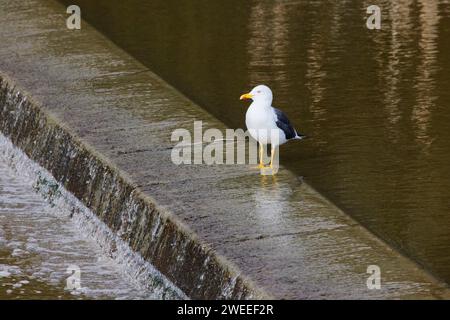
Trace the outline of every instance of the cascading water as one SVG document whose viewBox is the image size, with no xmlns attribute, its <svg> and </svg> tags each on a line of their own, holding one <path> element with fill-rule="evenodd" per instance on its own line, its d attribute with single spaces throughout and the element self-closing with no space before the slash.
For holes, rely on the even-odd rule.
<svg viewBox="0 0 450 320">
<path fill-rule="evenodd" d="M 166 299 L 185 298 L 184 294 L 141 257 L 134 253 L 96 217 L 76 199 L 59 185 L 48 172 L 30 160 L 5 137 L 0 134 L 0 294 L 0 298 L 62 298 L 151 299 Z M 79 285 L 70 286 L 71 280 L 75 280 L 79 269 Z"/>
</svg>

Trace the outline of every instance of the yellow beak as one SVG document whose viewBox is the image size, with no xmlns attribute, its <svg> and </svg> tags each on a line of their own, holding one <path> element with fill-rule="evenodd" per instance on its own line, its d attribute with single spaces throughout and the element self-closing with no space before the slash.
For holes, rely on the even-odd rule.
<svg viewBox="0 0 450 320">
<path fill-rule="evenodd" d="M 252 99 L 253 97 L 253 95 L 249 93 L 245 93 L 247 94 L 244 94 L 240 96 L 240 100 L 248 99 Z"/>
</svg>

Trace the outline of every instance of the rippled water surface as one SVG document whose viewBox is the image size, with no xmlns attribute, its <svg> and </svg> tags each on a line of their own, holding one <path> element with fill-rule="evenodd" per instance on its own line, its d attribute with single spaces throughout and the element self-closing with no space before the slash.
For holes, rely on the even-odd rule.
<svg viewBox="0 0 450 320">
<path fill-rule="evenodd" d="M 366 9 L 373 2 L 361 1 L 255 1 L 128 0 L 64 1 L 79 4 L 86 19 L 117 43 L 195 101 L 232 127 L 243 127 L 246 104 L 238 101 L 238 96 L 260 82 L 270 85 L 275 93 L 275 105 L 285 111 L 300 130 L 312 137 L 307 142 L 286 144 L 281 150 L 281 162 L 305 179 L 331 200 L 375 233 L 423 265 L 445 281 L 450 282 L 450 129 L 450 1 L 422 0 L 377 1 L 382 10 L 382 30 L 368 30 L 365 25 Z"/>
<path fill-rule="evenodd" d="M 147 290 L 142 290 L 135 286 L 118 265 L 108 257 L 102 253 L 96 242 L 91 239 L 84 237 L 80 230 L 72 223 L 69 212 L 60 212 L 57 208 L 53 208 L 39 196 L 35 193 L 29 182 L 17 173 L 0 161 L 0 299 L 143 299 L 152 297 L 152 293 Z M 73 290 L 67 287 L 67 278 L 80 268 L 80 288 Z"/>
</svg>

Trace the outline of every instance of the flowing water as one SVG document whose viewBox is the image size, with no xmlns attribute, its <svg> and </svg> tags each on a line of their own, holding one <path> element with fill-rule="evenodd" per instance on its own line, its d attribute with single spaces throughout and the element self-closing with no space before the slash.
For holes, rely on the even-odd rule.
<svg viewBox="0 0 450 320">
<path fill-rule="evenodd" d="M 450 72 L 450 0 L 422 0 L 376 1 L 382 11 L 381 31 L 366 29 L 366 9 L 372 1 L 356 1 L 254 0 L 250 1 L 134 0 L 71 0 L 62 2 L 80 5 L 83 17 L 122 47 L 196 102 L 233 128 L 243 127 L 247 103 L 240 102 L 237 97 L 261 82 L 273 87 L 275 99 L 274 104 L 285 111 L 299 130 L 312 138 L 306 141 L 289 143 L 281 148 L 281 162 L 312 185 L 341 208 L 379 236 L 450 284 L 450 129 Z"/>
<path fill-rule="evenodd" d="M 0 159 L 0 299 L 139 299 L 162 298 L 149 289 L 142 289 L 130 279 L 122 268 L 103 252 L 95 241 L 81 232 L 80 228 L 71 221 L 70 212 L 51 205 L 36 193 L 29 180 L 6 164 L 4 158 Z"/>
</svg>

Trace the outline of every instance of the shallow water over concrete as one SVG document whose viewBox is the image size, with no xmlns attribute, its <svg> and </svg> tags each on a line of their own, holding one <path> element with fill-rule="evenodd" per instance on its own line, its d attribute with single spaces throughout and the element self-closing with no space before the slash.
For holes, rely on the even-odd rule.
<svg viewBox="0 0 450 320">
<path fill-rule="evenodd" d="M 368 31 L 365 24 L 367 1 L 166 1 L 72 0 L 63 2 L 80 4 L 84 17 L 113 40 L 195 101 L 232 127 L 242 127 L 246 105 L 237 101 L 239 95 L 258 83 L 266 83 L 274 89 L 276 106 L 284 110 L 301 131 L 312 137 L 307 141 L 282 146 L 281 163 L 293 170 L 366 227 L 446 281 L 450 282 L 450 175 L 448 163 L 450 159 L 449 103 L 450 63 L 450 5 L 448 1 L 428 0 L 376 1 L 382 10 L 382 30 Z"/>
<path fill-rule="evenodd" d="M 60 208 L 53 207 L 37 193 L 32 186 L 30 180 L 6 165 L 4 158 L 0 157 L 0 214 L 0 299 L 145 299 L 158 298 L 149 290 L 144 290 L 132 281 L 114 261 L 102 252 L 95 240 L 88 237 L 71 221 L 70 212 L 61 212 Z M 80 271 L 80 288 L 67 288 L 67 280 L 71 275 L 76 266 Z"/>
</svg>

